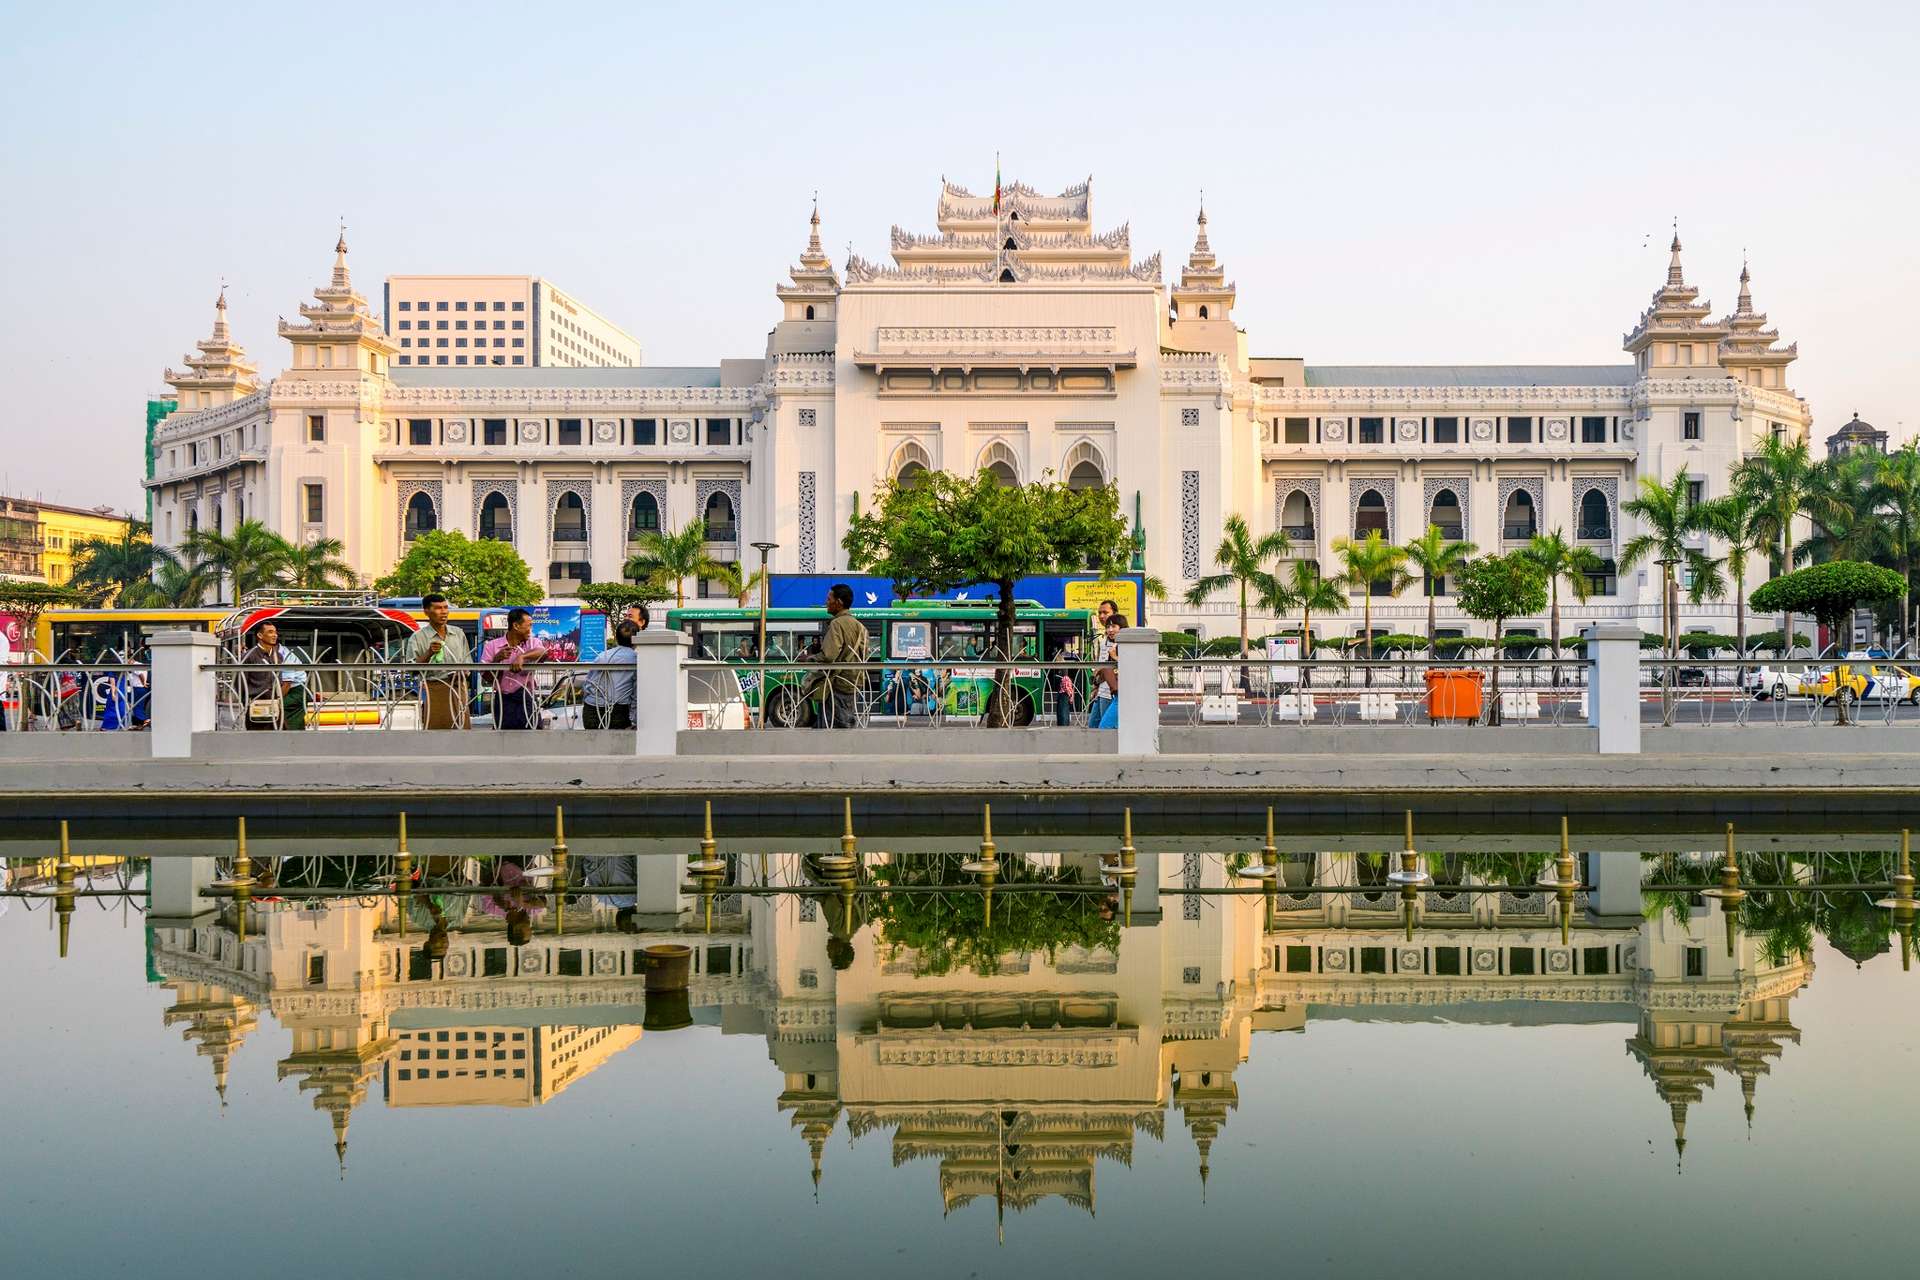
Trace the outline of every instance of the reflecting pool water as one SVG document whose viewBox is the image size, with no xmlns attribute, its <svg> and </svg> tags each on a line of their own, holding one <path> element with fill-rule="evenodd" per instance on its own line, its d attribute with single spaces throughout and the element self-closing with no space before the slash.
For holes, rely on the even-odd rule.
<svg viewBox="0 0 1920 1280">
<path fill-rule="evenodd" d="M 1910 887 L 1892 841 L 1852 840 L 1847 852 L 1667 852 L 1343 852 L 726 853 L 662 858 L 460 851 L 377 857 L 308 852 L 170 859 L 12 859 L 0 927 L 8 1032 L 0 1044 L 9 1107 L 0 1182 L 9 1189 L 0 1257 L 9 1273 L 204 1275 L 214 1268 L 330 1276 L 451 1274 L 1136 1275 L 1246 1267 L 1292 1275 L 1625 1275 L 1688 1267 L 1767 1277 L 1905 1263 L 1920 1155 L 1911 1103 L 1920 1053 Z"/>
</svg>

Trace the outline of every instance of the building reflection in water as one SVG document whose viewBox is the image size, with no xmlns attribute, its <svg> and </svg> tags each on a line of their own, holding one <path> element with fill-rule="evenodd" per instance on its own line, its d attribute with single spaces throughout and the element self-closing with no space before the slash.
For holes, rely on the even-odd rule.
<svg viewBox="0 0 1920 1280">
<path fill-rule="evenodd" d="M 1565 945 L 1552 892 L 1527 890 L 1544 862 L 1426 858 L 1437 883 L 1504 885 L 1506 889 L 1422 894 L 1411 941 L 1381 858 L 1345 853 L 1298 856 L 1282 864 L 1275 893 L 1204 894 L 1246 884 L 1224 857 L 1142 854 L 1139 885 L 1123 906 L 1115 893 L 1084 891 L 1113 873 L 1096 855 L 1011 855 L 989 929 L 977 889 L 923 890 L 959 879 L 958 859 L 866 857 L 858 891 L 822 888 L 802 854 L 737 858 L 731 888 L 810 887 L 811 894 L 725 894 L 708 933 L 699 901 L 675 885 L 670 902 L 570 895 L 563 922 L 534 900 L 531 939 L 517 947 L 486 896 L 263 901 L 152 930 L 150 964 L 174 999 L 164 1016 L 209 1061 L 217 1091 L 264 1011 L 291 1032 L 292 1050 L 277 1066 L 326 1115 L 343 1171 L 351 1119 L 377 1076 L 386 1106 L 537 1106 L 643 1037 L 650 1015 L 641 952 L 659 942 L 693 946 L 687 1008 L 726 1035 L 762 1035 L 781 1079 L 777 1094 L 820 1185 L 828 1141 L 843 1119 L 855 1142 L 889 1139 L 893 1162 L 934 1161 L 946 1209 L 990 1198 L 1002 1214 L 1054 1197 L 1093 1212 L 1099 1161 L 1130 1163 L 1137 1134 L 1163 1139 L 1169 1113 L 1189 1137 L 1203 1195 L 1211 1150 L 1239 1102 L 1235 1076 L 1257 1032 L 1307 1032 L 1313 1020 L 1422 1017 L 1534 1025 L 1614 1019 L 1631 1028 L 1624 1045 L 1670 1112 L 1677 1158 L 1685 1152 L 1687 1114 L 1723 1074 L 1736 1081 L 1751 1124 L 1759 1080 L 1799 1033 L 1790 1020 L 1790 999 L 1813 975 L 1806 955 L 1736 930 L 1730 950 L 1719 902 L 1698 896 L 1691 910 L 1607 915 L 1580 893 Z M 630 883 L 632 860 L 575 858 L 590 878 L 603 860 Z M 655 1028 L 688 1021 L 656 997 Z M 1081 891 L 1031 892 L 1052 881 Z"/>
</svg>

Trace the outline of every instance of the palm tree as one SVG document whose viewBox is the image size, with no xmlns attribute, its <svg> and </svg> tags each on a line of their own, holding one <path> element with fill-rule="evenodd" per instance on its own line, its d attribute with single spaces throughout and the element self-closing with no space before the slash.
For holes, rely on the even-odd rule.
<svg viewBox="0 0 1920 1280">
<path fill-rule="evenodd" d="M 352 567 L 342 556 L 344 545 L 340 538 L 322 537 L 288 549 L 282 569 L 282 577 L 289 586 L 308 589 L 321 590 L 353 586 L 358 578 Z"/>
<path fill-rule="evenodd" d="M 1344 569 L 1341 580 L 1361 591 L 1363 600 L 1363 622 L 1366 638 L 1366 657 L 1369 661 L 1373 655 L 1371 616 L 1372 590 L 1375 584 L 1386 584 L 1389 596 L 1398 596 L 1413 580 L 1406 570 L 1408 552 L 1386 541 L 1378 530 L 1372 530 L 1361 540 L 1345 537 L 1334 539 L 1332 549 L 1342 558 Z"/>
<path fill-rule="evenodd" d="M 1272 597 L 1280 591 L 1280 583 L 1268 565 L 1292 549 L 1292 541 L 1283 530 L 1277 529 L 1257 539 L 1253 538 L 1243 517 L 1234 513 L 1225 520 L 1222 538 L 1215 552 L 1216 562 L 1223 572 L 1198 578 L 1184 596 L 1188 604 L 1198 606 L 1217 591 L 1236 584 L 1238 588 L 1240 635 L 1240 656 L 1245 660 L 1249 650 L 1249 589 L 1259 599 Z"/>
<path fill-rule="evenodd" d="M 1591 549 L 1568 543 L 1559 528 L 1545 534 L 1535 534 L 1520 554 L 1538 566 L 1546 578 L 1550 593 L 1550 636 L 1553 650 L 1558 653 L 1561 641 L 1560 586 L 1563 579 L 1576 602 L 1585 602 L 1589 595 L 1589 576 L 1604 573 L 1604 564 Z"/>
<path fill-rule="evenodd" d="M 207 587 L 206 577 L 170 554 L 158 563 L 151 582 L 138 584 L 129 594 L 128 605 L 179 608 L 190 608 L 202 603 Z"/>
<path fill-rule="evenodd" d="M 1345 607 L 1347 602 L 1337 582 L 1321 576 L 1317 560 L 1298 560 L 1293 562 L 1288 581 L 1282 585 L 1281 593 L 1262 602 L 1277 613 L 1288 608 L 1300 608 L 1302 615 L 1302 640 L 1301 655 L 1303 660 L 1312 657 L 1311 614 L 1316 611 L 1326 613 L 1336 612 Z"/>
<path fill-rule="evenodd" d="M 175 559 L 170 551 L 155 546 L 150 539 L 148 526 L 141 522 L 129 522 L 117 538 L 90 537 L 79 542 L 72 548 L 74 568 L 67 584 L 77 590 L 96 596 L 104 603 L 126 603 L 127 596 L 149 580 L 160 562 Z"/>
<path fill-rule="evenodd" d="M 1874 501 L 1885 522 L 1886 546 L 1907 587 L 1902 593 L 1900 634 L 1904 645 L 1912 642 L 1911 582 L 1916 550 L 1920 548 L 1920 444 L 1912 440 L 1879 460 L 1873 481 Z"/>
<path fill-rule="evenodd" d="M 279 580 L 293 549 L 286 539 L 257 520 L 246 520 L 236 525 L 229 535 L 205 528 L 196 529 L 188 535 L 181 548 L 185 556 L 217 594 L 225 587 L 235 603 L 250 592 L 273 585 Z"/>
<path fill-rule="evenodd" d="M 663 531 L 646 533 L 640 539 L 642 550 L 628 559 L 623 569 L 625 576 L 636 582 L 654 581 L 663 585 L 671 581 L 677 607 L 685 606 L 684 582 L 687 577 L 705 578 L 720 577 L 725 570 L 708 554 L 705 521 L 697 518 L 677 533 Z"/>
<path fill-rule="evenodd" d="M 1748 557 L 1766 548 L 1768 540 L 1765 509 L 1754 493 L 1744 486 L 1736 486 L 1729 494 L 1702 504 L 1699 513 L 1700 528 L 1719 540 L 1726 548 L 1725 564 L 1732 579 L 1735 599 L 1737 652 L 1744 659 L 1747 655 L 1746 600 L 1746 574 Z"/>
<path fill-rule="evenodd" d="M 1624 544 L 1619 562 L 1621 569 L 1629 569 L 1651 559 L 1661 564 L 1663 637 L 1669 658 L 1674 657 L 1672 594 L 1675 565 L 1687 563 L 1694 576 L 1696 594 L 1700 589 L 1700 580 L 1710 565 L 1702 552 L 1686 545 L 1687 536 L 1701 528 L 1700 509 L 1690 501 L 1687 474 L 1681 473 L 1664 485 L 1653 477 L 1641 476 L 1639 495 L 1622 504 L 1622 510 L 1638 518 L 1645 530 Z"/>
<path fill-rule="evenodd" d="M 1733 488 L 1749 491 L 1763 510 L 1762 531 L 1777 550 L 1776 571 L 1784 573 L 1793 569 L 1793 522 L 1807 503 L 1813 465 L 1807 441 L 1797 440 L 1790 444 L 1778 437 L 1763 439 L 1760 450 L 1740 461 L 1733 474 Z M 1782 626 L 1783 655 L 1792 651 L 1792 612 L 1787 612 Z"/>
<path fill-rule="evenodd" d="M 1796 562 L 1823 563 L 1835 560 L 1869 560 L 1886 548 L 1886 525 L 1876 505 L 1877 497 L 1871 480 L 1879 457 L 1872 453 L 1855 451 L 1824 459 L 1813 467 L 1803 508 L 1813 521 L 1813 532 L 1795 551 Z"/>
<path fill-rule="evenodd" d="M 746 607 L 751 603 L 750 597 L 767 579 L 767 570 L 757 569 L 746 575 L 738 562 L 724 562 L 715 562 L 717 571 L 710 576 L 720 582 L 741 607 Z"/>
<path fill-rule="evenodd" d="M 1404 549 L 1407 561 L 1421 572 L 1427 603 L 1427 636 L 1429 655 L 1433 657 L 1437 622 L 1436 600 L 1439 588 L 1447 577 L 1457 574 L 1477 552 L 1476 545 L 1468 541 L 1454 541 L 1446 539 L 1438 526 L 1430 524 L 1422 535 L 1409 542 Z"/>
</svg>

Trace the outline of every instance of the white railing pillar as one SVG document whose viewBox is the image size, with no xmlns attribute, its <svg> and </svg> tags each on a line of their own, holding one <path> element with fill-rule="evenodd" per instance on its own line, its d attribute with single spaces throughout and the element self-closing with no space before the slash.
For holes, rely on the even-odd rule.
<svg viewBox="0 0 1920 1280">
<path fill-rule="evenodd" d="M 216 729 L 217 684 L 213 666 L 217 653 L 217 639 L 209 633 L 183 630 L 159 631 L 150 638 L 150 750 L 152 758 L 191 759 L 193 734 Z"/>
<path fill-rule="evenodd" d="M 1600 915 L 1617 917 L 1638 916 L 1642 911 L 1642 859 L 1636 851 L 1590 851 L 1587 855 L 1588 875 L 1591 886 L 1589 901 L 1591 910 Z"/>
<path fill-rule="evenodd" d="M 149 860 L 147 924 L 152 925 L 171 923 L 186 924 L 213 911 L 215 904 L 201 896 L 215 876 L 215 859 L 210 856 L 156 856 Z"/>
<path fill-rule="evenodd" d="M 1613 624 L 1599 624 L 1582 630 L 1589 667 L 1587 687 L 1587 724 L 1597 729 L 1599 754 L 1639 754 L 1641 747 L 1640 665 L 1640 630 L 1636 627 Z"/>
<path fill-rule="evenodd" d="M 1118 753 L 1122 755 L 1159 754 L 1159 630 L 1152 628 L 1127 628 L 1120 631 L 1118 639 Z"/>
<path fill-rule="evenodd" d="M 687 676 L 682 663 L 692 641 L 686 633 L 664 628 L 639 631 L 633 642 L 636 655 L 636 696 L 634 712 L 635 754 L 642 757 L 668 757 L 676 755 L 678 733 L 687 728 Z"/>
</svg>

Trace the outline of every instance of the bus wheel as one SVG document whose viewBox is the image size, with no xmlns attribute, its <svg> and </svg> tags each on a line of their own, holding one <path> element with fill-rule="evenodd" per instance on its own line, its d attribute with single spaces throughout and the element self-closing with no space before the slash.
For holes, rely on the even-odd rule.
<svg viewBox="0 0 1920 1280">
<path fill-rule="evenodd" d="M 1014 704 L 1012 722 L 1015 727 L 1029 727 L 1035 719 L 1035 707 L 1030 697 L 1023 692 L 1016 695 Z"/>
<path fill-rule="evenodd" d="M 783 687 L 773 691 L 766 704 L 766 719 L 772 726 L 780 728 L 792 728 L 797 724 L 799 717 L 799 700 L 793 690 Z"/>
</svg>

